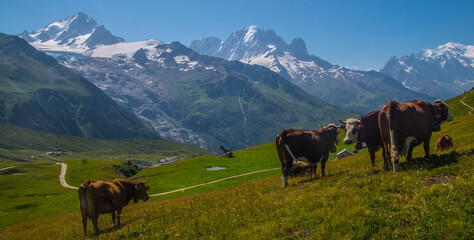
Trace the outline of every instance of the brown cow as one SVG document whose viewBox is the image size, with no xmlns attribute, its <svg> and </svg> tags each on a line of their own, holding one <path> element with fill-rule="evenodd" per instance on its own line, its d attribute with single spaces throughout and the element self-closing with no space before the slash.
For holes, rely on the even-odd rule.
<svg viewBox="0 0 474 240">
<path fill-rule="evenodd" d="M 315 130 L 298 130 L 292 129 L 284 130 L 279 134 L 277 135 L 276 140 L 277 151 L 282 165 L 282 170 L 284 178 L 284 189 L 288 184 L 288 177 L 293 166 L 293 162 L 299 157 L 305 157 L 311 165 L 311 171 L 315 174 L 316 172 L 317 162 L 321 161 L 321 166 L 322 176 L 325 177 L 325 165 L 329 155 L 329 151 L 335 152 L 337 148 L 333 145 L 338 143 L 339 139 L 338 135 L 339 131 L 337 126 L 333 124 L 327 125 L 327 127 Z"/>
<path fill-rule="evenodd" d="M 436 146 L 435 151 L 439 151 L 437 150 L 443 151 L 449 149 L 453 147 L 452 139 L 449 135 L 445 135 L 441 137 L 440 137 L 437 142 Z"/>
<path fill-rule="evenodd" d="M 136 204 L 141 199 L 144 201 L 150 199 L 146 191 L 150 188 L 144 184 L 147 182 L 142 182 L 134 183 L 130 181 L 119 179 L 115 179 L 112 181 L 101 181 L 90 179 L 80 185 L 78 192 L 79 192 L 79 196 L 83 227 L 84 231 L 84 235 L 87 235 L 86 226 L 87 228 L 87 218 L 91 218 L 96 232 L 97 234 L 99 232 L 98 225 L 98 220 L 99 214 L 111 213 L 112 221 L 115 227 L 115 217 L 117 216 L 117 226 L 120 226 L 120 218 L 123 207 L 127 205 L 132 198 Z"/>
<path fill-rule="evenodd" d="M 348 145 L 353 143 L 357 143 L 355 146 L 358 151 L 361 147 L 364 142 L 368 149 L 372 165 L 375 166 L 375 152 L 379 150 L 382 147 L 383 143 L 380 135 L 380 131 L 378 122 L 378 118 L 380 111 L 376 110 L 362 116 L 358 119 L 348 119 L 345 121 L 338 120 L 342 123 L 346 125 L 346 136 L 344 139 L 344 144 Z M 388 167 L 388 163 L 385 154 L 384 148 L 382 148 L 385 167 Z"/>
<path fill-rule="evenodd" d="M 383 106 L 382 110 L 379 114 L 379 126 L 386 153 L 391 152 L 390 156 L 393 161 L 393 172 L 398 171 L 399 156 L 407 154 L 407 161 L 411 160 L 412 149 L 423 142 L 425 153 L 425 158 L 429 159 L 429 142 L 431 137 L 432 131 L 439 131 L 442 123 L 454 119 L 448 110 L 448 106 L 438 99 L 434 104 L 420 100 L 415 100 L 402 103 L 393 101 Z"/>
</svg>

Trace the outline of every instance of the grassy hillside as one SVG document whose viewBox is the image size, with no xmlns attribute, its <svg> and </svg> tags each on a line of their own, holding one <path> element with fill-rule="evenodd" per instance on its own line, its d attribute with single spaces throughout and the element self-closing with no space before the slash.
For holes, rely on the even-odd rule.
<svg viewBox="0 0 474 240">
<path fill-rule="evenodd" d="M 180 193 L 192 195 L 176 197 L 143 203 L 131 204 L 124 209 L 122 227 L 118 229 L 111 228 L 110 216 L 104 214 L 98 221 L 103 233 L 92 238 L 105 239 L 198 239 L 350 239 L 474 239 L 474 204 L 472 158 L 474 137 L 472 127 L 473 115 L 469 115 L 469 109 L 460 104 L 459 100 L 463 98 L 468 105 L 474 103 L 474 91 L 447 101 L 456 120 L 441 126 L 443 131 L 433 134 L 431 145 L 432 161 L 424 161 L 422 147 L 415 148 L 412 163 L 401 162 L 401 172 L 395 174 L 383 170 L 381 152 L 377 152 L 376 167 L 372 167 L 367 153 L 327 163 L 327 177 L 320 178 L 320 167 L 316 178 L 304 177 L 290 178 L 290 187 L 282 189 L 281 171 L 268 171 L 262 176 L 251 175 L 243 178 L 220 182 L 213 186 L 209 185 Z M 150 169 L 141 173 L 150 179 L 150 193 L 167 191 L 172 181 L 194 184 L 196 176 L 207 177 L 207 173 L 194 167 L 191 174 L 183 175 L 178 172 L 193 164 L 198 167 L 221 165 L 238 173 L 237 167 L 250 168 L 280 166 L 271 143 L 236 152 L 237 159 L 224 159 L 199 157 L 198 161 L 184 160 L 179 164 L 165 168 Z M 59 239 L 82 238 L 82 231 L 79 212 L 66 213 L 2 228 L 4 239 Z M 454 149 L 443 152 L 434 152 L 436 139 L 448 133 L 454 140 Z M 77 199 L 65 200 L 60 204 L 77 206 Z M 228 186 L 241 181 L 246 183 L 233 187 Z M 218 172 L 207 181 L 220 177 Z M 168 183 L 159 184 L 157 177 Z M 251 161 L 242 161 L 245 156 Z M 261 177 L 269 178 L 254 180 Z"/>
</svg>

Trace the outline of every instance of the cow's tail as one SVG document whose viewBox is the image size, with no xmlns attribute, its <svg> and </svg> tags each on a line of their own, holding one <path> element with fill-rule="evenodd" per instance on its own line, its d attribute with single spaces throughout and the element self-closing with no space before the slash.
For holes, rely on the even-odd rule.
<svg viewBox="0 0 474 240">
<path fill-rule="evenodd" d="M 295 157 L 294 155 L 289 147 L 286 143 L 286 140 L 288 132 L 287 130 L 283 130 L 280 134 L 277 135 L 276 140 L 276 144 L 277 150 L 281 164 L 282 164 L 282 169 L 284 180 L 284 187 L 288 186 L 288 177 L 293 164 L 293 161 L 297 159 Z"/>
<path fill-rule="evenodd" d="M 397 111 L 395 102 L 391 101 L 389 104 L 387 111 L 388 124 L 390 136 L 390 147 L 391 157 L 393 164 L 393 170 L 394 172 L 398 171 L 398 170 L 399 151 L 402 149 L 397 149 L 395 138 L 394 131 L 397 128 L 393 125 L 396 125 L 394 118 L 394 113 Z"/>
</svg>

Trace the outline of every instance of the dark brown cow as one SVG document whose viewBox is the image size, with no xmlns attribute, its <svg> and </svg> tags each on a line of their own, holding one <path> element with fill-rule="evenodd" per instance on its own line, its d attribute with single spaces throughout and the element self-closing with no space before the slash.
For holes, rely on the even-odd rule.
<svg viewBox="0 0 474 240">
<path fill-rule="evenodd" d="M 425 158 L 429 159 L 429 142 L 433 131 L 439 131 L 441 123 L 452 120 L 452 116 L 448 110 L 448 106 L 439 100 L 435 100 L 435 104 L 420 100 L 415 100 L 402 103 L 393 101 L 384 105 L 379 115 L 379 126 L 383 143 L 386 153 L 391 152 L 390 156 L 393 163 L 393 172 L 398 171 L 399 156 L 404 155 L 408 152 L 407 157 L 407 161 L 411 160 L 412 148 L 423 143 L 425 154 Z"/>
<path fill-rule="evenodd" d="M 449 135 L 445 135 L 441 137 L 440 137 L 437 142 L 436 146 L 435 151 L 439 151 L 437 150 L 443 151 L 449 149 L 453 147 L 452 139 Z"/>
<path fill-rule="evenodd" d="M 344 139 L 344 144 L 348 145 L 356 142 L 356 149 L 360 149 L 363 143 L 365 143 L 367 147 L 369 152 L 372 165 L 375 166 L 375 152 L 381 148 L 383 144 L 380 133 L 378 117 L 380 112 L 381 111 L 377 110 L 362 116 L 358 119 L 348 119 L 345 121 L 341 121 L 341 123 L 346 124 L 346 136 Z M 384 148 L 382 148 L 385 167 L 388 167 L 388 163 L 386 159 L 385 152 Z"/>
<path fill-rule="evenodd" d="M 316 172 L 317 162 L 321 161 L 321 166 L 322 176 L 325 177 L 325 165 L 329 155 L 329 151 L 333 152 L 337 151 L 334 145 L 340 141 L 338 135 L 339 131 L 337 126 L 330 123 L 327 127 L 315 130 L 298 130 L 292 129 L 284 130 L 279 134 L 277 135 L 276 140 L 277 151 L 282 165 L 282 170 L 284 178 L 284 187 L 288 186 L 288 177 L 293 166 L 293 161 L 296 161 L 296 158 L 301 157 L 306 158 L 311 165 L 311 171 L 315 174 Z"/>
<path fill-rule="evenodd" d="M 132 198 L 136 204 L 141 198 L 144 202 L 150 198 L 146 192 L 149 187 L 144 185 L 147 182 L 142 182 L 134 183 L 130 181 L 119 179 L 115 179 L 112 181 L 101 181 L 90 179 L 80 185 L 78 192 L 79 192 L 79 196 L 83 227 L 84 231 L 84 235 L 87 235 L 86 226 L 87 228 L 87 218 L 91 218 L 95 229 L 96 233 L 99 231 L 98 226 L 98 220 L 99 214 L 111 213 L 113 223 L 115 226 L 115 218 L 117 215 L 117 226 L 120 226 L 120 218 L 123 207 L 127 205 Z"/>
</svg>

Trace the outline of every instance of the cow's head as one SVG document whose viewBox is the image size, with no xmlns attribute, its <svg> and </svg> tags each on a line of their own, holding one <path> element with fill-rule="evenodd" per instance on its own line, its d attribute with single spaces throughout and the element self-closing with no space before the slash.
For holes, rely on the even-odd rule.
<svg viewBox="0 0 474 240">
<path fill-rule="evenodd" d="M 449 109 L 448 105 L 443 102 L 439 99 L 438 99 L 434 102 L 435 110 L 435 123 L 441 124 L 447 121 L 452 121 L 453 119 L 453 115 L 449 113 Z"/>
<path fill-rule="evenodd" d="M 334 145 L 338 145 L 338 144 L 340 140 L 339 136 L 340 130 L 339 131 L 340 127 L 339 125 L 339 127 L 334 124 L 329 124 L 326 128 L 330 129 L 331 131 L 334 135 L 334 139 L 333 143 Z M 336 151 L 335 148 L 336 150 L 335 146 L 331 149 L 335 151 Z"/>
<path fill-rule="evenodd" d="M 141 181 L 139 182 L 134 184 L 134 193 L 133 198 L 134 196 L 134 201 L 136 204 L 139 200 L 140 199 L 144 201 L 146 201 L 150 198 L 147 193 L 147 191 L 149 188 L 150 187 L 145 185 L 148 181 L 145 182 Z"/>
<path fill-rule="evenodd" d="M 358 137 L 359 129 L 360 119 L 347 119 L 345 122 L 340 120 L 343 124 L 346 124 L 346 136 L 344 139 L 344 144 L 348 145 L 358 141 Z"/>
</svg>

